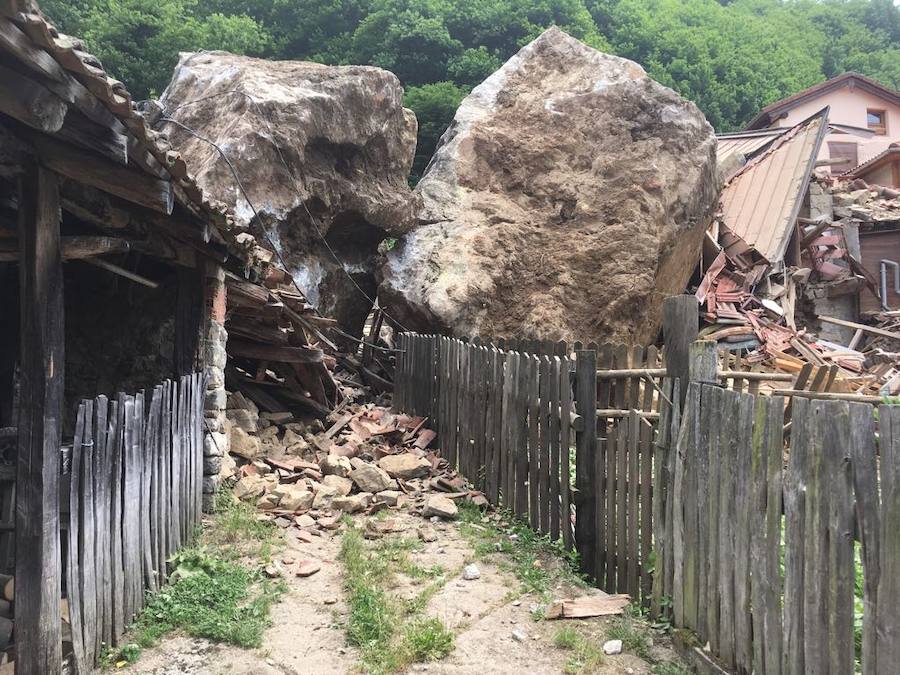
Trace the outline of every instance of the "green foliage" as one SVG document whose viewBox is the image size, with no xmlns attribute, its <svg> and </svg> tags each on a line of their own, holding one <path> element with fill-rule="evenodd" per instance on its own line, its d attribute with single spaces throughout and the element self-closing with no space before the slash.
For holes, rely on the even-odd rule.
<svg viewBox="0 0 900 675">
<path fill-rule="evenodd" d="M 765 105 L 846 70 L 856 70 L 894 87 L 900 86 L 900 7 L 889 0 L 202 0 L 42 0 L 43 8 L 65 32 L 83 37 L 108 70 L 123 81 L 137 98 L 163 89 L 181 50 L 215 49 L 280 58 L 299 58 L 335 64 L 357 63 L 382 66 L 396 73 L 407 90 L 407 102 L 418 113 L 420 133 L 415 172 L 421 172 L 463 95 L 545 28 L 555 24 L 590 45 L 638 61 L 657 79 L 696 103 L 719 132 L 739 128 Z"/>
<path fill-rule="evenodd" d="M 433 617 L 411 623 L 406 629 L 406 640 L 412 656 L 415 661 L 434 661 L 443 658 L 453 650 L 454 640 L 454 634 L 438 619 Z"/>
<path fill-rule="evenodd" d="M 561 627 L 555 632 L 553 640 L 555 647 L 573 652 L 566 662 L 564 672 L 573 675 L 578 675 L 596 672 L 604 661 L 604 656 L 596 641 L 584 635 L 573 627 Z"/>
<path fill-rule="evenodd" d="M 344 585 L 350 610 L 346 629 L 349 642 L 359 648 L 364 671 L 375 675 L 400 671 L 414 661 L 427 661 L 441 659 L 453 650 L 453 634 L 438 619 L 418 617 L 431 597 L 445 584 L 446 576 L 429 584 L 415 599 L 402 606 L 390 591 L 393 573 L 402 572 L 417 580 L 443 574 L 440 568 L 423 568 L 410 561 L 409 553 L 421 547 L 419 540 L 407 538 L 388 538 L 368 547 L 361 532 L 351 523 L 343 537 L 339 558 L 344 567 Z"/>
<path fill-rule="evenodd" d="M 458 105 L 468 92 L 466 88 L 458 86 L 451 82 L 439 82 L 406 88 L 404 104 L 416 113 L 419 126 L 416 153 L 412 171 L 414 181 L 419 179 L 435 149 L 441 136 L 452 120 Z"/>
<path fill-rule="evenodd" d="M 244 647 L 260 647 L 263 632 L 270 623 L 269 608 L 286 589 L 282 584 L 275 584 L 240 564 L 226 560 L 213 551 L 201 547 L 182 551 L 170 560 L 173 570 L 169 584 L 154 594 L 149 594 L 147 604 L 130 629 L 129 636 L 131 640 L 118 650 L 106 653 L 102 660 L 108 666 L 123 661 L 131 663 L 137 660 L 141 649 L 155 645 L 165 634 L 179 629 L 191 636 L 229 643 Z"/>
</svg>

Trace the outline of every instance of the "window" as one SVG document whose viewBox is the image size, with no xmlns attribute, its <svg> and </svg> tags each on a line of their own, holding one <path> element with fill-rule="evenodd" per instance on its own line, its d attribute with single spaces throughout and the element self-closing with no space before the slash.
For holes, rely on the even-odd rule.
<svg viewBox="0 0 900 675">
<path fill-rule="evenodd" d="M 829 142 L 828 145 L 830 158 L 833 160 L 846 160 L 840 163 L 835 163 L 831 165 L 831 173 L 836 174 L 844 173 L 854 168 L 859 164 L 858 159 L 858 145 L 854 142 Z"/>
<path fill-rule="evenodd" d="M 877 135 L 886 135 L 887 131 L 886 126 L 886 112 L 883 110 L 877 110 L 869 109 L 867 112 L 867 127 L 873 131 Z"/>
</svg>

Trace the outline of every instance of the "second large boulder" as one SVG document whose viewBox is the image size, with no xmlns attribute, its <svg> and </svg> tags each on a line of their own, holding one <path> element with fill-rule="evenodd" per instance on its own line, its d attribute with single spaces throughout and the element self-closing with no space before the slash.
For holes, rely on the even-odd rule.
<svg viewBox="0 0 900 675">
<path fill-rule="evenodd" d="M 645 344 L 656 337 L 663 297 L 682 292 L 698 260 L 703 235 L 718 201 L 714 131 L 697 107 L 650 78 L 638 64 L 594 50 L 554 27 L 518 52 L 463 101 L 415 192 L 424 200 L 414 229 L 399 240 L 382 271 L 381 300 L 403 324 L 420 331 L 556 339 L 610 339 Z"/>
</svg>

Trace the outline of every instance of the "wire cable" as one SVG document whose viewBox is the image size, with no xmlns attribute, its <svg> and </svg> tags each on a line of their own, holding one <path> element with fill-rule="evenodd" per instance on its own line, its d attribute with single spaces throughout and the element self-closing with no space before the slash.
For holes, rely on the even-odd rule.
<svg viewBox="0 0 900 675">
<path fill-rule="evenodd" d="M 218 144 L 170 116 L 184 107 L 230 94 L 237 94 L 242 96 L 254 106 L 258 114 L 264 121 L 270 142 L 275 149 L 281 163 L 287 173 L 291 183 L 291 187 L 296 194 L 315 232 L 331 256 L 355 288 L 373 308 L 377 303 L 359 284 L 353 277 L 326 238 L 308 207 L 305 199 L 298 186 L 298 179 L 284 157 L 280 147 L 275 140 L 274 133 L 268 116 L 256 100 L 249 94 L 239 90 L 230 89 L 183 103 L 169 110 L 165 109 L 160 121 L 171 123 L 183 129 L 200 140 L 213 146 L 225 161 L 236 182 L 243 197 L 250 207 L 256 221 L 261 228 L 268 243 L 289 275 L 294 286 L 302 295 L 306 296 L 293 277 L 279 247 L 276 247 L 266 225 L 259 216 L 240 180 L 235 167 Z M 407 327 L 380 306 L 380 311 L 402 331 L 408 331 Z M 341 334 L 346 337 L 350 337 L 345 332 Z M 362 344 L 358 338 L 352 338 Z"/>
</svg>

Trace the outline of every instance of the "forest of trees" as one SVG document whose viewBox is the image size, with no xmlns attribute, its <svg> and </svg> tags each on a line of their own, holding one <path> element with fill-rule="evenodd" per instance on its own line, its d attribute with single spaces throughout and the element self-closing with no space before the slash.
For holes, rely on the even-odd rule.
<svg viewBox="0 0 900 675">
<path fill-rule="evenodd" d="M 420 130 L 415 171 L 420 171 L 464 95 L 546 27 L 555 24 L 593 47 L 636 60 L 656 79 L 696 102 L 719 132 L 740 128 L 764 105 L 847 70 L 855 70 L 896 88 L 900 85 L 900 8 L 891 0 L 201 0 L 42 0 L 41 6 L 63 32 L 82 37 L 112 75 L 124 81 L 136 98 L 159 94 L 168 82 L 179 51 L 219 49 L 277 59 L 305 59 L 331 64 L 373 64 L 393 71 L 405 86 L 406 104 L 418 114 Z"/>
</svg>

